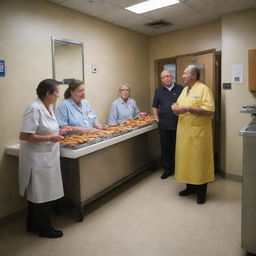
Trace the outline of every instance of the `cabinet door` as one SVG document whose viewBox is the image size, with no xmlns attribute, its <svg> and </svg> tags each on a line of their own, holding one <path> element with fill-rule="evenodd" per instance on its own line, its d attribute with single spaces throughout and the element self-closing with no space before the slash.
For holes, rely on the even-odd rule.
<svg viewBox="0 0 256 256">
<path fill-rule="evenodd" d="M 248 86 L 250 91 L 255 92 L 256 90 L 256 49 L 251 49 L 253 50 L 248 50 Z"/>
</svg>

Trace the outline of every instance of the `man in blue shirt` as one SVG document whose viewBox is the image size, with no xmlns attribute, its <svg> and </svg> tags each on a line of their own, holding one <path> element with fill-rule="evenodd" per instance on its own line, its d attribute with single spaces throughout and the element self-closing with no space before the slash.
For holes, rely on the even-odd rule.
<svg viewBox="0 0 256 256">
<path fill-rule="evenodd" d="M 175 167 L 175 151 L 176 137 L 176 133 L 178 118 L 172 111 L 171 108 L 172 104 L 176 102 L 184 87 L 173 82 L 173 77 L 170 71 L 164 70 L 161 74 L 161 78 L 162 86 L 156 89 L 155 94 L 153 101 L 152 108 L 153 115 L 154 115 L 156 120 L 159 124 L 159 128 L 161 148 L 161 157 L 162 165 L 164 169 L 164 173 L 162 174 L 161 179 L 166 179 L 174 173 Z"/>
</svg>

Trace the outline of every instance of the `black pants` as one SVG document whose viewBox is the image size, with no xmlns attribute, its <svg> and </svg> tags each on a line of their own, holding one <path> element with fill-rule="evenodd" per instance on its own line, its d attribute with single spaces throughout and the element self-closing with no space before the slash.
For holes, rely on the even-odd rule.
<svg viewBox="0 0 256 256">
<path fill-rule="evenodd" d="M 203 183 L 205 184 L 196 185 L 190 184 L 186 184 L 188 190 L 192 191 L 196 193 L 197 193 L 198 197 L 205 197 L 207 193 L 207 184 L 209 183 Z"/>
<path fill-rule="evenodd" d="M 49 216 L 50 214 L 50 206 L 51 202 L 41 203 L 35 203 L 28 201 L 28 210 L 26 226 L 27 227 L 27 231 L 38 231 L 39 233 L 43 232 L 47 232 L 53 229 Z"/>
<path fill-rule="evenodd" d="M 165 172 L 172 173 L 173 175 L 175 168 L 175 155 L 176 135 L 176 130 L 172 131 L 174 130 L 159 129 L 160 136 L 161 150 L 161 159 L 162 165 L 165 171 Z"/>
</svg>

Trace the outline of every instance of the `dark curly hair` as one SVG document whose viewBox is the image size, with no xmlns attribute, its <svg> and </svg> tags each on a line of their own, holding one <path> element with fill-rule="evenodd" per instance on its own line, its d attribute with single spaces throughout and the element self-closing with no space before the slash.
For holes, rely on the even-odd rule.
<svg viewBox="0 0 256 256">
<path fill-rule="evenodd" d="M 54 79 L 46 79 L 42 81 L 41 81 L 38 86 L 36 90 L 36 92 L 38 96 L 41 100 L 43 100 L 47 94 L 47 93 L 52 94 L 53 94 L 55 90 L 56 90 L 58 85 L 62 83 Z"/>
</svg>

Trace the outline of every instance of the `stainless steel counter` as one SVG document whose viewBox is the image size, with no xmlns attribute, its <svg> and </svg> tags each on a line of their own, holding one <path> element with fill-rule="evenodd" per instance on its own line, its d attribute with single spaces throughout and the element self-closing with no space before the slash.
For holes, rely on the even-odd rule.
<svg viewBox="0 0 256 256">
<path fill-rule="evenodd" d="M 61 147 L 60 157 L 64 157 L 74 159 L 99 150 L 110 146 L 121 142 L 147 132 L 157 129 L 158 125 L 154 123 L 153 124 L 134 130 L 133 130 L 122 135 L 118 136 L 108 139 L 102 141 L 91 145 L 82 147 L 78 149 L 70 147 Z M 9 155 L 18 156 L 19 156 L 19 144 L 15 144 L 15 145 L 6 146 L 5 149 L 5 154 Z"/>
<path fill-rule="evenodd" d="M 73 149 L 70 147 L 62 147 L 61 150 L 61 157 L 63 157 L 75 159 L 88 154 L 99 150 L 110 146 L 121 142 L 126 140 L 137 136 L 150 131 L 154 130 L 158 127 L 156 123 L 140 128 L 131 131 L 119 136 L 103 140 L 103 141 L 84 147 L 77 149 Z"/>
</svg>

